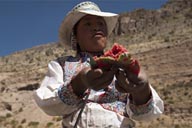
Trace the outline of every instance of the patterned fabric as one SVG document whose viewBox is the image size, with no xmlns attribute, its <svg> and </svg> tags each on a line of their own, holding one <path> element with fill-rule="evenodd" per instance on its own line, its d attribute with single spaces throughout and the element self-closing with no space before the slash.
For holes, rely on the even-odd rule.
<svg viewBox="0 0 192 128">
<path fill-rule="evenodd" d="M 64 77 L 64 82 L 68 84 L 65 85 L 60 87 L 58 91 L 59 96 L 61 100 L 65 103 L 69 105 L 74 105 L 79 103 L 84 100 L 83 99 L 83 98 L 86 94 L 82 97 L 81 98 L 77 96 L 74 93 L 71 87 L 70 82 L 72 78 L 73 77 L 83 68 L 87 66 L 90 66 L 89 63 L 90 60 L 88 55 L 85 53 L 80 53 L 80 55 L 76 57 L 69 56 L 63 66 L 65 76 Z M 113 81 L 109 86 L 109 87 L 103 90 L 100 90 L 100 92 L 102 92 L 98 97 L 98 98 L 93 99 L 89 99 L 89 102 L 94 102 L 100 104 L 103 108 L 108 110 L 113 111 L 122 115 L 128 117 L 126 110 L 127 98 L 128 94 L 124 93 L 120 93 L 116 90 L 115 85 L 115 77 Z M 139 114 L 143 114 L 149 112 L 152 108 L 152 102 L 150 102 L 146 104 L 138 107 L 132 104 L 131 107 L 132 111 L 138 115 Z M 91 95 L 94 95 L 95 91 L 94 92 L 93 90 Z"/>
<path fill-rule="evenodd" d="M 75 95 L 72 89 L 71 84 L 67 85 L 69 86 L 60 86 L 62 87 L 58 89 L 58 94 L 61 100 L 65 103 L 69 105 L 75 105 L 82 101 L 82 99 Z"/>
<path fill-rule="evenodd" d="M 138 115 L 142 115 L 149 112 L 153 109 L 154 103 L 152 99 L 150 99 L 146 104 L 142 105 L 135 105 L 130 103 L 130 108 L 134 114 L 138 116 Z"/>
</svg>

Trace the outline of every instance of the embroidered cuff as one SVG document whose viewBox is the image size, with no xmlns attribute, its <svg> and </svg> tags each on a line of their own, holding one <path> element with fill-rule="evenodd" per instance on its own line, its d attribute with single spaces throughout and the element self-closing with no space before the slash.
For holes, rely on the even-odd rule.
<svg viewBox="0 0 192 128">
<path fill-rule="evenodd" d="M 84 94 L 84 95 L 78 97 L 73 91 L 71 84 L 70 82 L 67 86 L 64 85 L 59 88 L 58 91 L 59 98 L 65 103 L 69 105 L 73 105 L 77 104 L 81 101 L 82 101 L 84 97 L 87 93 L 86 91 Z"/>
<path fill-rule="evenodd" d="M 133 115 L 138 115 L 136 116 L 140 115 L 145 114 L 152 110 L 154 106 L 153 98 L 151 97 L 147 103 L 142 105 L 136 105 L 131 103 L 129 104 L 131 111 L 135 114 Z"/>
</svg>

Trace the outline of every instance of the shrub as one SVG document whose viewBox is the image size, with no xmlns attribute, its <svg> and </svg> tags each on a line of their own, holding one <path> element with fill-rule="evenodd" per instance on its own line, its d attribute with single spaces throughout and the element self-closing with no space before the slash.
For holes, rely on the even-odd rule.
<svg viewBox="0 0 192 128">
<path fill-rule="evenodd" d="M 33 122 L 29 122 L 28 125 L 30 127 L 34 127 L 34 128 L 38 126 L 39 124 L 39 122 L 31 121 Z"/>
<path fill-rule="evenodd" d="M 165 37 L 164 40 L 164 42 L 169 42 L 170 41 L 169 37 Z"/>
<path fill-rule="evenodd" d="M 6 116 L 8 118 L 12 116 L 10 113 L 7 113 Z"/>
<path fill-rule="evenodd" d="M 48 122 L 46 126 L 46 128 L 49 128 L 53 126 L 54 124 L 52 122 Z"/>
<path fill-rule="evenodd" d="M 24 119 L 21 121 L 21 125 L 22 124 L 26 123 L 26 119 Z"/>
</svg>

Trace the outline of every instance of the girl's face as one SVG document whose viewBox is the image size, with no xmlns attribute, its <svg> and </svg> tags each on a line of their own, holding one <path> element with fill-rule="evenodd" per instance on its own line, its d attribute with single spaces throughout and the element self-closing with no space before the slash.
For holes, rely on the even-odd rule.
<svg viewBox="0 0 192 128">
<path fill-rule="evenodd" d="M 86 52 L 99 52 L 103 51 L 107 44 L 107 27 L 105 22 L 103 18 L 101 17 L 90 15 L 86 15 L 80 20 L 77 26 L 77 41 L 80 47 L 81 51 Z"/>
</svg>

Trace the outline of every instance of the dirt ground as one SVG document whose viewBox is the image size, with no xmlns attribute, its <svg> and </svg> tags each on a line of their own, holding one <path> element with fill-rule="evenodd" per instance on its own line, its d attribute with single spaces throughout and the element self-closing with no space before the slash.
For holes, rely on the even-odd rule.
<svg viewBox="0 0 192 128">
<path fill-rule="evenodd" d="M 139 128 L 180 128 L 188 128 L 192 127 L 192 101 L 190 100 L 192 96 L 192 57 L 192 41 L 188 41 L 182 43 L 171 46 L 162 47 L 160 48 L 142 52 L 134 55 L 134 56 L 138 58 L 141 64 L 145 69 L 147 73 L 152 85 L 157 91 L 161 97 L 164 101 L 165 105 L 165 111 L 163 115 L 159 118 L 151 122 L 136 122 L 136 126 Z M 39 109 L 35 103 L 33 97 L 33 92 L 39 85 L 43 77 L 40 78 L 35 78 L 46 72 L 46 66 L 39 71 L 23 72 L 0 72 L 1 79 L 0 108 L 0 128 L 24 128 L 31 127 L 35 128 L 50 127 L 59 128 L 61 121 L 61 117 L 52 117 L 48 116 Z"/>
</svg>

